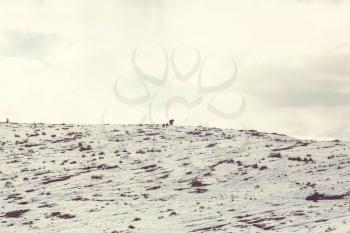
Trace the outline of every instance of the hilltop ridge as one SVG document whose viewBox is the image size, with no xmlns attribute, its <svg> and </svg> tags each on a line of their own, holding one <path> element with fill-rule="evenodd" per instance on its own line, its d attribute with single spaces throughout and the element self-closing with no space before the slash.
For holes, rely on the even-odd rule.
<svg viewBox="0 0 350 233">
<path fill-rule="evenodd" d="M 0 232 L 110 232 L 270 232 L 347 232 L 350 224 L 350 142 L 300 140 L 281 134 L 260 132 L 253 130 L 243 130 L 197 127 L 149 125 L 108 125 L 32 124 L 0 124 L 0 196 L 2 200 L 0 211 Z"/>
</svg>

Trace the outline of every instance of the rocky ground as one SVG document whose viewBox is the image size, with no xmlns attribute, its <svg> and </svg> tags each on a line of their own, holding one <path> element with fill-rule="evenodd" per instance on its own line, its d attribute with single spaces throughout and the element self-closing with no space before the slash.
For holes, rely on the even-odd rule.
<svg viewBox="0 0 350 233">
<path fill-rule="evenodd" d="M 350 231 L 350 142 L 298 140 L 284 135 L 263 133 L 251 130 L 240 131 L 229 129 L 178 126 L 164 127 L 157 125 L 123 125 L 9 124 L 1 123 L 0 131 L 0 232 L 8 233 L 17 232 L 151 232 L 163 233 L 202 232 L 335 232 L 346 233 Z"/>
</svg>

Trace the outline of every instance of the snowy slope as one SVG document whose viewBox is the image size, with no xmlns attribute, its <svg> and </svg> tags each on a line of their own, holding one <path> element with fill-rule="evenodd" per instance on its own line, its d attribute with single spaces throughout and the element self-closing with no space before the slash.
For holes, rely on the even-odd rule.
<svg viewBox="0 0 350 233">
<path fill-rule="evenodd" d="M 298 140 L 284 135 L 226 129 L 178 126 L 163 128 L 158 125 L 83 125 L 8 124 L 2 123 L 0 129 L 0 232 L 155 232 L 159 233 L 206 232 L 350 232 L 350 143 L 337 141 L 325 142 Z"/>
</svg>

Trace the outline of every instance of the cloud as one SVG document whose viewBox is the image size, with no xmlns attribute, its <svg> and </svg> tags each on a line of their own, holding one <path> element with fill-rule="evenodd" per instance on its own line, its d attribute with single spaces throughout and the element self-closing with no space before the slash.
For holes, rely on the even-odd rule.
<svg viewBox="0 0 350 233">
<path fill-rule="evenodd" d="M 244 84 L 245 89 L 251 94 L 260 97 L 261 101 L 267 104 L 278 107 L 294 107 L 298 108 L 321 107 L 335 107 L 339 106 L 350 107 L 350 70 L 347 65 L 350 58 L 350 47 L 341 47 L 341 49 L 334 45 L 329 48 L 324 48 L 320 50 L 315 54 L 299 57 L 286 57 L 276 60 L 272 59 L 260 65 L 255 65 L 253 72 L 247 72 L 247 77 Z M 260 81 L 260 85 L 255 84 Z"/>
<path fill-rule="evenodd" d="M 321 107 L 328 107 L 333 108 L 339 106 L 346 106 L 350 108 L 350 94 L 341 93 L 336 91 L 321 91 L 299 90 L 282 90 L 279 92 L 277 92 L 266 94 L 265 98 L 266 104 L 272 105 L 276 107 L 289 107 L 300 108 Z"/>
<path fill-rule="evenodd" d="M 179 44 L 191 44 L 198 47 L 203 57 L 219 51 L 232 54 L 238 65 L 238 79 L 234 86 L 246 96 L 247 107 L 242 118 L 246 127 L 267 131 L 278 131 L 301 137 L 325 138 L 330 137 L 345 137 L 349 125 L 341 119 L 349 118 L 350 69 L 347 64 L 350 58 L 349 38 L 350 4 L 346 1 L 274 1 L 213 1 L 180 0 L 176 1 L 143 1 L 109 0 L 98 2 L 91 0 L 49 0 L 20 1 L 16 0 L 5 0 L 0 2 L 0 87 L 1 99 L 11 99 L 11 103 L 0 104 L 3 120 L 7 116 L 23 121 L 99 123 L 103 111 L 112 104 L 117 110 L 126 108 L 113 96 L 113 85 L 121 73 L 124 78 L 134 74 L 130 60 L 133 50 L 145 41 L 157 41 L 169 51 Z M 108 118 L 110 123 L 136 123 L 126 109 L 122 114 L 114 109 L 115 114 Z M 200 123 L 210 118 L 206 112 L 189 116 Z M 162 91 L 172 93 L 181 93 L 175 85 Z M 234 127 L 233 122 L 213 122 L 224 127 Z M 137 85 L 130 87 L 130 93 L 139 92 Z M 328 123 L 333 129 L 325 128 Z M 214 80 L 217 75 L 210 75 Z M 153 60 L 152 55 L 146 59 Z"/>
<path fill-rule="evenodd" d="M 53 47 L 59 40 L 59 36 L 52 34 L 38 33 L 26 31 L 15 30 L 13 31 L 8 31 L 3 33 L 2 36 L 4 41 L 0 47 L 0 56 L 4 58 L 15 57 L 27 58 L 31 59 L 44 60 L 48 56 L 51 51 Z"/>
</svg>

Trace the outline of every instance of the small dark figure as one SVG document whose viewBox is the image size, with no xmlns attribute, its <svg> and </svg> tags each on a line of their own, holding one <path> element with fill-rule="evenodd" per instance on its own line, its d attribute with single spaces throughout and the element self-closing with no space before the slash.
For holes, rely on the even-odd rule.
<svg viewBox="0 0 350 233">
<path fill-rule="evenodd" d="M 162 124 L 162 127 L 165 127 L 165 124 Z"/>
<path fill-rule="evenodd" d="M 169 125 L 170 124 L 166 123 L 165 126 L 168 127 Z"/>
<path fill-rule="evenodd" d="M 9 123 L 9 118 L 6 118 L 6 123 Z"/>
<path fill-rule="evenodd" d="M 170 119 L 172 120 L 169 120 L 169 125 L 172 126 L 174 122 L 174 119 Z"/>
</svg>

